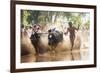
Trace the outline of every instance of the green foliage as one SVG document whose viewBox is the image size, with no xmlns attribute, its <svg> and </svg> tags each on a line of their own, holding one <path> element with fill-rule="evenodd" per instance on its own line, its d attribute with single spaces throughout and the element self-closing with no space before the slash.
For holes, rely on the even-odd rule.
<svg viewBox="0 0 100 73">
<path fill-rule="evenodd" d="M 85 24 L 86 29 L 89 29 L 90 25 L 90 20 L 88 20 Z"/>
<path fill-rule="evenodd" d="M 38 18 L 40 14 L 40 11 L 35 11 L 29 10 L 27 11 L 31 14 L 29 15 L 27 20 L 29 24 L 37 24 L 38 22 Z"/>
<path fill-rule="evenodd" d="M 27 26 L 28 24 L 28 20 L 27 22 L 28 17 L 30 14 L 27 10 L 22 10 L 21 13 L 22 11 L 21 15 L 22 14 L 21 18 L 22 16 L 21 20 L 22 19 L 21 21 L 24 26 Z"/>
<path fill-rule="evenodd" d="M 73 24 L 73 26 L 78 27 L 82 25 L 82 19 L 85 15 L 85 13 L 67 13 L 66 18 L 67 16 L 68 21 L 71 21 Z"/>
<path fill-rule="evenodd" d="M 49 24 L 47 23 L 53 24 L 59 21 L 56 20 L 60 19 L 59 20 L 62 18 L 65 19 L 66 17 L 67 22 L 71 21 L 73 24 L 73 26 L 78 27 L 82 25 L 83 21 L 82 20 L 85 15 L 86 17 L 86 13 L 79 12 L 81 13 L 77 12 L 78 13 L 72 12 L 66 12 L 52 11 L 46 11 L 32 10 L 22 10 L 21 13 L 21 23 L 25 26 L 29 25 L 29 24 L 33 25 L 31 24 L 40 24 L 44 25 Z M 87 23 L 86 21 L 86 24 L 85 24 L 88 29 L 90 24 L 90 23 L 89 19 Z"/>
</svg>

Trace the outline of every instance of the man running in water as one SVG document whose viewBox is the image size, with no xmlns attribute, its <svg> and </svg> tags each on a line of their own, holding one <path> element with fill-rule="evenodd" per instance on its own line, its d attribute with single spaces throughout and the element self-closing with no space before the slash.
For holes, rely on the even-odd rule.
<svg viewBox="0 0 100 73">
<path fill-rule="evenodd" d="M 76 27 L 72 26 L 72 22 L 67 23 L 69 24 L 69 28 L 68 26 L 67 31 L 65 34 L 68 34 L 69 31 L 70 35 L 70 37 L 69 35 L 71 44 L 71 49 L 72 49 L 74 45 L 75 35 L 75 30 L 78 30 L 79 29 L 79 25 L 78 28 L 74 28 Z"/>
</svg>

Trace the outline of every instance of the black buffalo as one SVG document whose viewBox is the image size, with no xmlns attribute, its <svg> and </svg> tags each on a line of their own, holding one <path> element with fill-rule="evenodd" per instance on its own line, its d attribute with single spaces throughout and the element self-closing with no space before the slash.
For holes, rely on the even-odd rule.
<svg viewBox="0 0 100 73">
<path fill-rule="evenodd" d="M 48 36 L 48 44 L 52 46 L 57 46 L 58 43 L 63 41 L 63 33 L 59 31 L 55 30 L 57 31 L 52 31 L 51 29 L 49 30 L 48 31 L 49 35 Z"/>
</svg>

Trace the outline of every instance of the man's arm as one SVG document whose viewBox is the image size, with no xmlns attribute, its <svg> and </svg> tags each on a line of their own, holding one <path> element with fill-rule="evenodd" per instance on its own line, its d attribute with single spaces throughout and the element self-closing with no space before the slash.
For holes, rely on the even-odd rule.
<svg viewBox="0 0 100 73">
<path fill-rule="evenodd" d="M 78 31 L 80 26 L 78 23 L 78 28 L 73 27 L 75 28 L 74 29 Z"/>
</svg>

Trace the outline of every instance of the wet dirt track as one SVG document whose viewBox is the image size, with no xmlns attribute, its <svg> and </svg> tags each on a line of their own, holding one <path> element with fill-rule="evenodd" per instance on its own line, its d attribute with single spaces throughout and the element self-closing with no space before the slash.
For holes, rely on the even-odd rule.
<svg viewBox="0 0 100 73">
<path fill-rule="evenodd" d="M 47 50 L 48 45 L 47 44 L 48 41 L 46 40 L 48 39 L 43 36 L 43 38 L 41 38 L 42 43 L 41 41 L 42 44 L 43 42 L 42 46 L 44 47 L 45 45 L 46 49 L 45 47 L 46 51 L 41 54 L 30 54 L 22 56 L 21 57 L 21 63 L 25 63 L 29 62 L 27 63 L 32 62 L 43 62 L 58 61 L 71 61 L 76 60 L 74 61 L 81 60 L 87 60 L 89 56 L 89 49 L 85 47 L 81 48 L 80 47 L 80 39 L 78 38 L 75 39 L 74 49 L 71 51 L 70 46 L 71 48 L 68 37 L 65 38 L 65 40 L 68 39 L 66 40 L 68 41 L 64 41 L 58 45 L 55 49 L 51 50 L 49 50 L 51 49 Z"/>
</svg>

